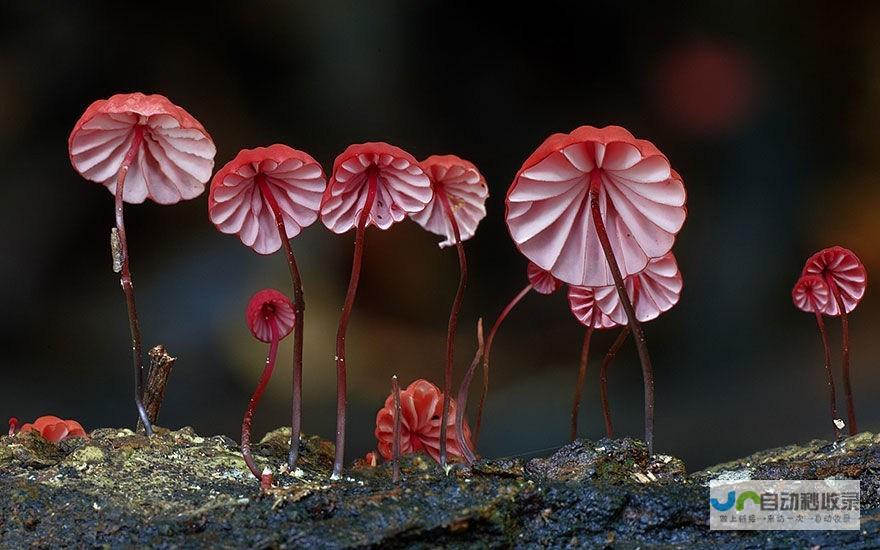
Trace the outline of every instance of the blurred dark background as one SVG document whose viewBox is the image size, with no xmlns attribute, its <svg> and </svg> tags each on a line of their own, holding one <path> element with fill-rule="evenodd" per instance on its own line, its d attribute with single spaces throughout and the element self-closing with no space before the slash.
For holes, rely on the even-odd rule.
<svg viewBox="0 0 880 550">
<path fill-rule="evenodd" d="M 793 308 L 789 291 L 810 253 L 836 243 L 859 253 L 870 274 L 880 273 L 880 189 L 877 184 L 880 125 L 880 5 L 827 2 L 562 3 L 544 2 L 528 10 L 443 2 L 328 2 L 213 3 L 182 9 L 176 3 L 98 4 L 4 2 L 0 19 L 0 235 L 0 417 L 18 416 L 23 422 L 47 413 L 80 420 L 88 428 L 134 424 L 126 307 L 107 250 L 113 198 L 104 188 L 84 180 L 69 165 L 66 139 L 87 104 L 119 92 L 162 93 L 200 119 L 218 144 L 217 168 L 242 148 L 281 142 L 309 152 L 329 169 L 336 154 L 355 141 L 386 140 L 422 158 L 433 153 L 456 153 L 478 164 L 490 184 L 489 214 L 466 247 L 472 275 L 460 326 L 457 381 L 473 354 L 473 323 L 482 315 L 488 324 L 525 282 L 525 262 L 506 235 L 502 199 L 518 167 L 547 135 L 584 125 L 620 124 L 659 146 L 686 180 L 690 214 L 675 249 L 686 283 L 680 305 L 645 327 L 656 369 L 657 450 L 683 457 L 692 469 L 764 448 L 831 435 L 820 343 L 813 318 Z M 205 196 L 170 208 L 147 203 L 128 207 L 126 217 L 145 346 L 163 343 L 178 359 L 159 424 L 238 437 L 241 417 L 264 361 L 265 347 L 252 339 L 244 322 L 244 307 L 254 291 L 269 286 L 288 289 L 287 266 L 280 255 L 261 257 L 208 223 Z M 418 376 L 441 382 L 446 321 L 459 273 L 455 254 L 410 221 L 384 232 L 369 230 L 362 280 L 349 333 L 349 459 L 373 448 L 374 419 L 395 372 L 406 385 Z M 532 295 L 512 314 L 496 341 L 482 450 L 488 456 L 517 455 L 564 444 L 582 334 L 561 292 L 549 297 Z M 335 236 L 318 222 L 293 241 L 304 276 L 307 297 L 304 429 L 329 438 L 334 431 L 334 335 L 350 269 L 353 234 Z M 862 429 L 880 431 L 880 341 L 876 338 L 880 301 L 871 290 L 851 319 L 855 395 Z M 641 436 L 642 392 L 637 356 L 628 345 L 611 371 L 610 392 L 619 434 Z M 258 434 L 288 422 L 290 338 L 253 428 Z M 603 435 L 595 367 L 614 335 L 596 336 L 581 418 L 581 435 L 593 439 Z M 830 322 L 836 347 L 839 323 Z"/>
</svg>

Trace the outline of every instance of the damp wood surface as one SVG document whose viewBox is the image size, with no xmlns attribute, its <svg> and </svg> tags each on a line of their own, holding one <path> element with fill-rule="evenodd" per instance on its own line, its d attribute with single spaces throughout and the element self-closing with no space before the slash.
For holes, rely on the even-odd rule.
<svg viewBox="0 0 880 550">
<path fill-rule="evenodd" d="M 274 469 L 276 486 L 264 493 L 243 462 L 237 443 L 224 436 L 202 437 L 187 427 L 173 432 L 159 428 L 152 440 L 126 429 L 98 429 L 87 439 L 71 439 L 54 446 L 32 433 L 0 438 L 0 548 L 108 547 L 213 548 L 492 547 L 753 548 L 877 548 L 880 542 L 880 436 L 865 432 L 833 444 L 823 440 L 763 451 L 745 458 L 688 474 L 681 460 L 664 454 L 649 457 L 643 442 L 627 439 L 573 442 L 548 457 L 527 460 L 483 460 L 469 468 L 458 464 L 447 476 L 428 458 L 408 455 L 402 462 L 400 484 L 391 483 L 391 465 L 349 467 L 343 479 L 330 482 L 334 446 L 316 437 L 303 437 L 299 469 L 289 473 L 285 466 L 290 429 L 273 430 L 253 450 L 258 465 Z M 712 479 L 825 479 L 831 477 L 861 480 L 862 529 L 858 531 L 795 531 L 713 532 L 708 529 L 708 481 Z"/>
</svg>

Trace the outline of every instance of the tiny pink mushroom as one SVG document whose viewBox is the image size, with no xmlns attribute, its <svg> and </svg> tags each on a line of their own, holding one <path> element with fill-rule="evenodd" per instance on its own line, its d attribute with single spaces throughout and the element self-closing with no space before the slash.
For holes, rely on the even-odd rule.
<svg viewBox="0 0 880 550">
<path fill-rule="evenodd" d="M 172 204 L 197 197 L 204 191 L 204 185 L 211 177 L 216 149 L 210 136 L 199 122 L 186 111 L 163 96 L 132 93 L 115 95 L 92 103 L 76 123 L 68 139 L 69 156 L 74 169 L 87 179 L 104 185 L 115 197 L 115 228 L 111 236 L 114 271 L 119 273 L 128 311 L 136 385 L 135 398 L 138 413 L 148 435 L 152 435 L 152 427 L 143 404 L 144 393 L 144 372 L 141 354 L 141 337 L 130 267 L 123 211 L 123 202 L 137 204 L 149 199 L 159 204 Z"/>
<path fill-rule="evenodd" d="M 274 289 L 265 289 L 256 293 L 249 302 L 246 311 L 246 322 L 253 336 L 260 341 L 270 344 L 265 366 L 257 387 L 250 400 L 242 422 L 241 448 L 243 457 L 249 469 L 264 487 L 271 484 L 271 471 L 260 470 L 255 463 L 250 449 L 251 435 L 251 426 L 254 413 L 274 370 L 279 342 L 294 330 L 295 322 L 295 313 L 293 305 L 285 295 Z"/>
<path fill-rule="evenodd" d="M 293 366 L 293 393 L 291 417 L 291 442 L 288 457 L 288 467 L 294 468 L 299 455 L 300 437 L 302 426 L 302 366 L 305 301 L 300 272 L 290 242 L 304 228 L 316 221 L 322 197 L 326 187 L 326 179 L 320 164 L 308 154 L 282 144 L 241 150 L 236 157 L 221 168 L 214 177 L 211 184 L 208 203 L 209 217 L 220 232 L 237 235 L 244 244 L 260 254 L 271 254 L 283 247 L 290 272 L 293 290 L 295 318 Z"/>
<path fill-rule="evenodd" d="M 355 228 L 355 245 L 350 279 L 338 326 L 336 347 L 337 387 L 337 419 L 335 457 L 332 478 L 340 478 L 344 462 L 345 430 L 347 395 L 345 339 L 349 320 L 356 295 L 360 274 L 366 229 L 370 224 L 382 229 L 389 229 L 393 223 L 402 221 L 407 214 L 414 214 L 425 208 L 433 196 L 430 180 L 413 156 L 397 147 L 381 142 L 351 145 L 336 158 L 330 180 L 322 199 L 320 214 L 322 222 L 334 233 L 343 233 Z"/>
</svg>

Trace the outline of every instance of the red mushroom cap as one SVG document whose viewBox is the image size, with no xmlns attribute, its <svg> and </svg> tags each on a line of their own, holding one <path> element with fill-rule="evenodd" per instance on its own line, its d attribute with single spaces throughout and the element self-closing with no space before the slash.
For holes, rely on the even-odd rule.
<svg viewBox="0 0 880 550">
<path fill-rule="evenodd" d="M 541 294 L 548 295 L 553 293 L 561 287 L 563 283 L 556 278 L 548 271 L 542 269 L 532 262 L 529 262 L 527 266 L 527 276 L 533 290 Z"/>
<path fill-rule="evenodd" d="M 421 211 L 430 201 L 433 194 L 429 179 L 413 156 L 401 149 L 383 142 L 371 142 L 352 145 L 336 158 L 331 177 L 323 197 L 320 212 L 323 223 L 334 233 L 343 233 L 355 227 L 366 202 L 369 186 L 369 170 L 376 170 L 378 186 L 376 196 L 367 220 L 367 226 L 372 225 L 385 230 L 396 222 L 402 221 L 405 215 Z"/>
<path fill-rule="evenodd" d="M 274 214 L 257 184 L 257 176 L 262 175 L 282 214 L 287 238 L 293 238 L 305 227 L 313 223 L 317 218 L 322 196 L 326 187 L 326 179 L 322 168 L 316 160 L 306 153 L 282 144 L 275 144 L 268 147 L 241 150 L 235 157 L 218 171 L 211 182 L 208 205 L 210 219 L 222 233 L 237 234 L 242 242 L 261 254 L 271 254 L 278 250 L 282 245 Z"/>
<path fill-rule="evenodd" d="M 35 431 L 48 441 L 53 443 L 57 443 L 65 439 L 73 437 L 87 437 L 86 432 L 78 422 L 73 420 L 64 420 L 55 416 L 48 415 L 37 418 L 33 423 L 27 423 L 22 426 L 20 432 L 26 432 Z"/>
<path fill-rule="evenodd" d="M 424 209 L 409 216 L 425 229 L 438 235 L 443 236 L 447 239 L 439 244 L 440 248 L 456 244 L 453 230 L 443 206 L 440 202 L 440 196 L 445 195 L 458 225 L 461 241 L 467 240 L 474 235 L 479 223 L 486 215 L 485 203 L 488 196 L 488 189 L 484 178 L 474 164 L 454 155 L 432 155 L 419 164 L 429 178 L 434 192 L 430 201 Z"/>
<path fill-rule="evenodd" d="M 272 341 L 273 333 L 273 327 L 276 336 L 279 341 L 288 335 L 293 329 L 295 317 L 293 305 L 287 296 L 275 289 L 265 289 L 258 292 L 252 297 L 247 306 L 246 315 L 247 324 L 256 339 L 268 343 Z"/>
<path fill-rule="evenodd" d="M 116 94 L 105 100 L 97 100 L 89 106 L 74 126 L 68 141 L 70 159 L 73 166 L 84 178 L 105 185 L 111 193 L 115 193 L 117 174 L 133 141 L 136 127 L 143 128 L 143 141 L 126 177 L 123 200 L 129 203 L 141 203 L 148 198 L 160 204 L 171 204 L 199 196 L 204 190 L 204 185 L 211 177 L 216 149 L 210 136 L 199 122 L 182 108 L 173 104 L 164 95 Z"/>
<path fill-rule="evenodd" d="M 827 305 L 831 298 L 829 289 L 822 277 L 815 275 L 803 275 L 797 281 L 792 291 L 792 298 L 796 307 L 803 311 L 810 313 L 822 313 L 827 307 Z"/>
<path fill-rule="evenodd" d="M 599 203 L 608 235 L 623 277 L 635 274 L 644 269 L 649 259 L 660 257 L 669 252 L 686 216 L 686 195 L 682 179 L 671 168 L 668 159 L 650 142 L 633 137 L 627 130 L 614 126 L 599 129 L 583 125 L 569 134 L 553 134 L 527 159 L 513 181 L 506 198 L 506 219 L 511 236 L 519 249 L 526 257 L 564 282 L 574 285 L 595 287 L 614 284 L 591 217 L 589 193 L 593 172 L 599 175 Z"/>
<path fill-rule="evenodd" d="M 596 302 L 595 289 L 590 287 L 581 287 L 572 285 L 569 286 L 568 299 L 571 312 L 580 323 L 588 327 L 592 326 L 595 329 L 607 329 L 621 325 L 600 310 Z"/>
<path fill-rule="evenodd" d="M 816 275 L 823 278 L 832 294 L 823 308 L 822 313 L 831 316 L 839 316 L 840 312 L 833 293 L 837 293 L 843 303 L 845 311 L 849 313 L 854 310 L 864 295 L 867 287 L 867 273 L 865 267 L 855 253 L 839 245 L 821 250 L 808 259 L 802 271 L 802 275 Z"/>
<path fill-rule="evenodd" d="M 401 454 L 425 452 L 439 463 L 440 425 L 444 397 L 438 386 L 420 378 L 400 392 L 401 420 Z M 393 395 L 389 395 L 383 408 L 377 412 L 375 434 L 378 441 L 378 450 L 386 460 L 392 458 L 394 407 Z M 463 453 L 455 435 L 455 417 L 456 403 L 454 399 L 450 401 L 450 409 L 447 424 L 447 451 L 450 456 L 462 457 Z M 470 429 L 466 420 L 463 429 L 466 440 L 470 446 Z"/>
<path fill-rule="evenodd" d="M 624 282 L 629 297 L 633 305 L 638 321 L 643 322 L 652 320 L 673 307 L 679 300 L 683 286 L 683 280 L 674 256 L 671 252 L 662 257 L 650 260 L 643 272 L 627 277 Z M 596 300 L 599 308 L 620 324 L 627 324 L 627 318 L 615 286 L 611 285 L 595 288 Z"/>
</svg>

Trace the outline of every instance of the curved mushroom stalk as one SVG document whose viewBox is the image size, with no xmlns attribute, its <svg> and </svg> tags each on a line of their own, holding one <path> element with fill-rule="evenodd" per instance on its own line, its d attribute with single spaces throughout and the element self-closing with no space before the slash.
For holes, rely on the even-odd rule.
<svg viewBox="0 0 880 550">
<path fill-rule="evenodd" d="M 600 371 L 600 399 L 603 412 L 603 416 L 606 432 L 606 437 L 610 439 L 614 437 L 613 423 L 607 393 L 607 371 L 611 363 L 625 342 L 630 332 L 629 326 L 625 326 L 620 332 L 605 356 L 602 363 Z"/>
<path fill-rule="evenodd" d="M 199 196 L 210 178 L 216 152 L 213 141 L 202 125 L 187 112 L 162 95 L 116 94 L 105 100 L 98 100 L 91 104 L 76 123 L 68 139 L 69 156 L 74 169 L 87 179 L 104 185 L 115 197 L 115 227 L 111 233 L 111 247 L 114 271 L 119 273 L 128 313 L 133 365 L 135 373 L 135 401 L 139 416 L 148 436 L 154 432 L 144 405 L 144 371 L 140 328 L 134 294 L 123 211 L 124 202 L 137 204 L 149 199 L 160 204 L 172 204 Z"/>
<path fill-rule="evenodd" d="M 387 229 L 394 223 L 403 220 L 405 215 L 421 211 L 433 196 L 429 180 L 414 158 L 403 150 L 385 143 L 364 143 L 350 146 L 336 158 L 331 178 L 322 199 L 320 213 L 323 223 L 334 233 L 343 233 L 355 227 L 355 244 L 350 279 L 338 326 L 336 346 L 337 390 L 337 417 L 335 459 L 331 479 L 339 479 L 343 468 L 345 439 L 347 393 L 347 381 L 345 337 L 358 286 L 364 246 L 365 229 L 371 224 L 381 229 Z"/>
<path fill-rule="evenodd" d="M 273 372 L 276 362 L 279 342 L 293 330 L 295 325 L 295 310 L 289 299 L 279 291 L 272 289 L 265 289 L 255 294 L 249 302 L 246 313 L 246 320 L 254 337 L 269 344 L 266 362 L 257 386 L 250 400 L 242 421 L 241 444 L 241 451 L 248 468 L 261 484 L 264 489 L 272 485 L 272 472 L 267 469 L 262 470 L 256 465 L 251 452 L 251 427 L 253 416 Z"/>
<path fill-rule="evenodd" d="M 295 319 L 294 336 L 291 421 L 291 441 L 288 456 L 288 466 L 293 469 L 299 456 L 300 436 L 302 428 L 302 366 L 305 300 L 300 272 L 290 242 L 304 228 L 316 220 L 326 182 L 323 170 L 318 162 L 306 153 L 281 144 L 242 150 L 214 176 L 209 196 L 209 216 L 221 233 L 238 234 L 241 241 L 259 254 L 272 254 L 283 247 L 291 278 Z"/>
<path fill-rule="evenodd" d="M 392 480 L 395 484 L 399 481 L 400 475 L 401 439 L 401 415 L 400 392 L 397 375 L 392 376 L 392 390 L 394 409 L 393 446 L 392 450 L 393 456 L 393 465 Z"/>
<path fill-rule="evenodd" d="M 446 360 L 444 372 L 444 401 L 441 416 L 440 453 L 440 464 L 445 469 L 447 465 L 447 422 L 450 412 L 452 385 L 452 373 L 454 366 L 454 343 L 459 315 L 467 283 L 467 261 L 462 241 L 473 236 L 479 223 L 486 215 L 485 202 L 488 196 L 488 190 L 484 179 L 474 164 L 454 155 L 434 155 L 419 163 L 430 180 L 434 194 L 432 199 L 422 211 L 410 216 L 426 230 L 447 237 L 440 247 L 455 244 L 457 252 L 460 272 L 459 282 L 448 321 L 446 347 Z"/>
<path fill-rule="evenodd" d="M 849 434 L 854 435 L 858 432 L 855 408 L 850 379 L 850 346 L 848 314 L 854 310 L 864 295 L 867 285 L 867 273 L 865 267 L 855 253 L 848 249 L 838 246 L 834 246 L 820 251 L 808 258 L 801 275 L 813 275 L 821 277 L 827 286 L 830 296 L 826 304 L 822 306 L 822 314 L 832 316 L 840 316 L 842 335 L 842 371 L 848 412 Z"/>
<path fill-rule="evenodd" d="M 467 440 L 464 428 L 469 386 L 474 375 L 476 369 L 484 355 L 484 343 L 482 317 L 477 322 L 477 340 L 478 346 L 474 357 L 462 381 L 459 389 L 456 414 L 455 419 L 456 437 L 460 450 L 461 448 L 466 461 L 471 465 L 476 459 L 475 454 Z M 473 446 L 477 445 L 474 439 Z"/>
<path fill-rule="evenodd" d="M 843 422 L 839 419 L 836 401 L 836 391 L 831 362 L 831 354 L 826 330 L 822 312 L 827 310 L 831 292 L 823 278 L 815 275 L 802 275 L 796 283 L 792 291 L 792 298 L 795 306 L 803 311 L 814 314 L 823 346 L 824 354 L 824 365 L 826 376 L 826 384 L 828 389 L 831 417 L 835 440 L 840 438 L 840 430 L 843 426 Z"/>
</svg>

